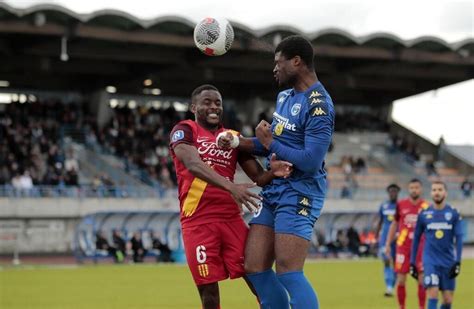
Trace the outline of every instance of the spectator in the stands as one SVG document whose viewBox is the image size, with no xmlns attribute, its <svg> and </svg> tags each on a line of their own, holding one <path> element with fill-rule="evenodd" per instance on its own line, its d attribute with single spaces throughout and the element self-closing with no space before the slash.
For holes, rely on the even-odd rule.
<svg viewBox="0 0 474 309">
<path fill-rule="evenodd" d="M 463 197 L 467 199 L 471 197 L 471 194 L 473 186 L 472 182 L 470 182 L 468 178 L 465 178 L 460 187 L 463 195 Z"/>
<path fill-rule="evenodd" d="M 133 261 L 136 263 L 142 263 L 147 252 L 147 251 L 144 247 L 143 242 L 141 236 L 141 232 L 139 231 L 135 231 L 130 241 L 131 245 L 131 249 L 133 253 Z"/>
</svg>

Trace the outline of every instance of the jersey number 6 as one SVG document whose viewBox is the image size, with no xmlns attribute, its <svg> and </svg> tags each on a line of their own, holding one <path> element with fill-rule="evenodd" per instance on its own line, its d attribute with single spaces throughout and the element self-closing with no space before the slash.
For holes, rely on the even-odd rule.
<svg viewBox="0 0 474 309">
<path fill-rule="evenodd" d="M 196 247 L 196 254 L 197 262 L 201 264 L 206 262 L 207 257 L 206 252 L 206 248 L 202 245 L 200 245 Z"/>
</svg>

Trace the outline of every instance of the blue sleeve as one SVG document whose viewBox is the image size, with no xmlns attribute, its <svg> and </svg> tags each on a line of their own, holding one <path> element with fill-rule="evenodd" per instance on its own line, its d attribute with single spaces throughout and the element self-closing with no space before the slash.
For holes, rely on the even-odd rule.
<svg viewBox="0 0 474 309">
<path fill-rule="evenodd" d="M 456 262 L 460 262 L 462 257 L 463 241 L 463 237 L 462 224 L 463 222 L 461 217 L 458 213 L 457 219 L 455 223 L 454 231 L 456 239 Z"/>
<path fill-rule="evenodd" d="M 320 169 L 321 167 L 330 144 L 333 128 L 333 121 L 331 115 L 317 116 L 308 115 L 309 118 L 306 123 L 305 132 L 305 148 L 302 150 L 283 145 L 279 141 L 275 140 L 271 143 L 269 151 L 277 155 L 279 159 L 290 162 L 298 169 L 305 172 L 314 172 Z"/>
<path fill-rule="evenodd" d="M 383 212 L 382 208 L 383 204 L 379 206 L 379 212 L 378 212 L 380 220 L 383 222 Z"/>
<path fill-rule="evenodd" d="M 251 138 L 254 146 L 252 153 L 254 155 L 259 156 L 263 156 L 265 157 L 269 155 L 270 153 L 270 151 L 266 149 L 256 137 L 252 137 L 254 138 Z"/>
<path fill-rule="evenodd" d="M 415 264 L 418 249 L 420 241 L 423 231 L 423 220 L 422 213 L 420 213 L 417 220 L 414 237 L 412 247 L 410 258 L 410 264 Z"/>
</svg>

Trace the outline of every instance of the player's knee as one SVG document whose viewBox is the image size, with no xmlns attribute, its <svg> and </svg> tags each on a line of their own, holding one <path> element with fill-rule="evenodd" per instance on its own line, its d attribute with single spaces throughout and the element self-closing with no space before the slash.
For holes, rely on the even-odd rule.
<svg viewBox="0 0 474 309">
<path fill-rule="evenodd" d="M 244 265 L 244 269 L 246 274 L 251 274 L 264 271 L 266 269 L 263 269 L 257 264 L 253 262 L 246 260 L 245 259 Z"/>
<path fill-rule="evenodd" d="M 443 294 L 443 304 L 451 304 L 453 300 L 453 295 L 449 294 Z"/>
<path fill-rule="evenodd" d="M 399 275 L 401 274 L 397 275 L 397 285 L 401 286 L 405 286 L 406 282 L 406 275 Z"/>
</svg>

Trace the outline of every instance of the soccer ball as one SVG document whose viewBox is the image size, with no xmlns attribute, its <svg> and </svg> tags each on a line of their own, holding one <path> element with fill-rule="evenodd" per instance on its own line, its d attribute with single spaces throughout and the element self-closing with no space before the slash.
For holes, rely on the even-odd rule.
<svg viewBox="0 0 474 309">
<path fill-rule="evenodd" d="M 197 24 L 194 30 L 194 41 L 196 46 L 205 54 L 209 56 L 217 56 L 225 54 L 230 48 L 234 39 L 234 32 L 232 26 L 226 19 L 220 18 L 206 18 Z"/>
</svg>

